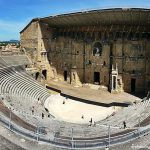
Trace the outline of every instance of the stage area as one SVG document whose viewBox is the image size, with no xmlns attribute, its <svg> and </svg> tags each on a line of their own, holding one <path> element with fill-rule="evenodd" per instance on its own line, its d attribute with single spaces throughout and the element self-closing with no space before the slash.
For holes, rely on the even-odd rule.
<svg viewBox="0 0 150 150">
<path fill-rule="evenodd" d="M 59 94 L 54 94 L 56 95 L 51 95 L 45 102 L 44 106 L 48 109 L 50 114 L 54 116 L 58 120 L 75 123 L 84 124 L 82 123 L 90 124 L 91 119 L 92 121 L 92 123 L 104 119 L 119 109 L 118 107 L 105 107 L 94 105 L 89 104 L 73 100 L 72 100 L 68 98 L 67 99 Z"/>
<path fill-rule="evenodd" d="M 132 104 L 134 102 L 138 102 L 142 100 L 140 98 L 125 92 L 120 93 L 116 94 L 113 94 L 105 90 L 99 90 L 83 87 L 75 87 L 65 82 L 61 81 L 56 81 L 50 80 L 50 82 L 46 85 L 52 88 L 60 91 L 61 95 L 63 95 L 67 97 L 67 95 L 72 97 L 71 99 L 75 99 L 73 97 L 75 97 L 77 101 L 82 101 L 88 103 L 99 105 L 103 106 L 104 103 L 104 105 L 113 106 L 117 106 L 115 105 L 119 104 L 119 106 L 123 106 L 125 103 L 125 105 Z"/>
</svg>

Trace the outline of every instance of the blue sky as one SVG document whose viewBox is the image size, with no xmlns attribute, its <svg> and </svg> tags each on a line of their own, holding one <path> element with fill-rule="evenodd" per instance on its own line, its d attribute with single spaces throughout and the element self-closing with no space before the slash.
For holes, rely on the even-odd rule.
<svg viewBox="0 0 150 150">
<path fill-rule="evenodd" d="M 0 0 L 0 41 L 5 40 L 16 39 L 20 39 L 19 35 L 19 31 L 21 31 L 32 18 L 41 17 L 52 15 L 56 14 L 63 13 L 88 9 L 104 8 L 121 7 L 143 7 L 150 8 L 150 0 Z"/>
</svg>

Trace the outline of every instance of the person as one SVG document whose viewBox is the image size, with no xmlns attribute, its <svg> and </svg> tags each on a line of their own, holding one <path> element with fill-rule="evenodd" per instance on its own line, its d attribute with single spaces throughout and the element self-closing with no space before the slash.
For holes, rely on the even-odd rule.
<svg viewBox="0 0 150 150">
<path fill-rule="evenodd" d="M 126 123 L 127 122 L 123 121 L 124 130 L 126 127 Z"/>
<path fill-rule="evenodd" d="M 45 108 L 46 112 L 49 112 L 47 108 Z"/>
<path fill-rule="evenodd" d="M 32 106 L 32 116 L 34 113 L 34 106 Z"/>
<path fill-rule="evenodd" d="M 92 117 L 91 120 L 89 121 L 90 123 L 90 127 L 92 124 Z"/>
<path fill-rule="evenodd" d="M 32 116 L 34 114 L 34 110 L 32 108 Z"/>
<path fill-rule="evenodd" d="M 44 113 L 42 113 L 42 120 L 44 117 Z"/>
<path fill-rule="evenodd" d="M 38 98 L 38 102 L 36 103 L 41 104 L 40 98 Z"/>
<path fill-rule="evenodd" d="M 92 124 L 92 119 L 91 117 L 90 123 Z"/>
</svg>

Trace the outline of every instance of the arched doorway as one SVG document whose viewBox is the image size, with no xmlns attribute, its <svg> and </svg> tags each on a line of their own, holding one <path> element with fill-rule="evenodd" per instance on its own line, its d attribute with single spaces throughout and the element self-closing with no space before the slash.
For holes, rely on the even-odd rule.
<svg viewBox="0 0 150 150">
<path fill-rule="evenodd" d="M 36 81 L 39 77 L 39 74 L 41 73 L 37 72 L 35 75 L 35 79 Z"/>
<path fill-rule="evenodd" d="M 135 93 L 136 89 L 136 79 L 135 78 L 131 78 L 131 93 Z"/>
<path fill-rule="evenodd" d="M 46 81 L 47 79 L 47 70 L 42 70 L 42 74 L 44 77 Z"/>
<path fill-rule="evenodd" d="M 64 71 L 64 81 L 67 81 L 67 77 L 68 75 L 67 71 Z"/>
<path fill-rule="evenodd" d="M 98 84 L 99 86 L 100 82 L 100 72 L 94 72 L 94 84 Z"/>
</svg>

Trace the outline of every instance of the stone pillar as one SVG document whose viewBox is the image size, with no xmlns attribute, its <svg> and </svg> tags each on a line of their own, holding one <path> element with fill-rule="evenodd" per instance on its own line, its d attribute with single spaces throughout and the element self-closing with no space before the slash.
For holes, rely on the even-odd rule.
<svg viewBox="0 0 150 150">
<path fill-rule="evenodd" d="M 76 70 L 76 66 L 73 66 L 71 69 L 70 82 L 72 85 L 77 86 L 82 86 L 82 83 L 81 83 Z"/>
</svg>

